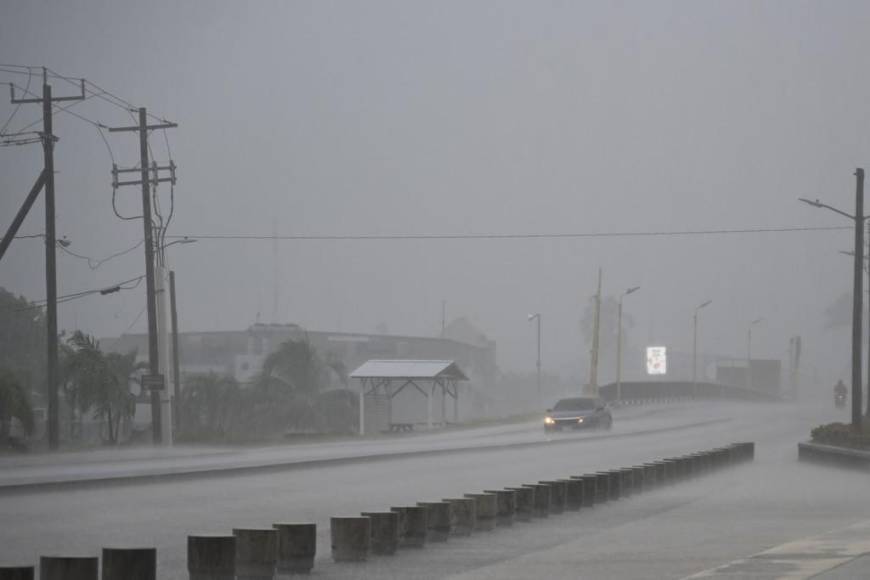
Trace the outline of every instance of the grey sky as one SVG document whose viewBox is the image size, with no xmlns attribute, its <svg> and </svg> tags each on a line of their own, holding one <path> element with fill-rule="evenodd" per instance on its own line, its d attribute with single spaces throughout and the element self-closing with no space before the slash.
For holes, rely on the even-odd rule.
<svg viewBox="0 0 870 580">
<path fill-rule="evenodd" d="M 640 231 L 798 225 L 848 225 L 845 219 L 796 203 L 798 196 L 818 197 L 849 210 L 854 192 L 853 168 L 870 164 L 869 5 L 863 2 L 410 2 L 134 2 L 88 0 L 47 2 L 3 0 L 0 9 L 0 62 L 48 66 L 59 73 L 82 77 L 181 125 L 169 134 L 174 159 L 180 165 L 173 234 L 271 234 L 274 219 L 279 234 L 522 233 Z M 850 261 L 836 252 L 851 245 L 850 231 L 669 238 L 479 241 L 280 242 L 280 321 L 322 329 L 371 332 L 381 321 L 397 334 L 433 334 L 439 331 L 441 300 L 446 298 L 450 316 L 467 315 L 498 342 L 502 369 L 532 370 L 535 334 L 525 315 L 539 310 L 545 317 L 545 367 L 575 374 L 587 359 L 578 324 L 599 265 L 605 269 L 605 293 L 642 285 L 625 303 L 635 320 L 634 345 L 651 340 L 684 350 L 691 345 L 691 308 L 709 298 L 715 303 L 704 312 L 704 350 L 742 356 L 747 322 L 763 315 L 754 340 L 759 356 L 782 357 L 792 333 L 805 335 L 810 356 L 830 352 L 832 335 L 821 330 L 823 308 L 850 288 Z M 267 241 L 202 241 L 171 250 L 170 261 L 177 271 L 182 325 L 187 330 L 244 329 L 261 311 L 263 322 L 272 319 L 272 244 Z M 110 156 L 94 128 L 66 114 L 57 117 L 58 233 L 69 236 L 76 252 L 101 258 L 141 240 L 141 223 L 118 221 L 111 212 Z M 71 302 L 60 309 L 60 325 L 108 336 L 125 332 L 145 304 L 141 289 Z M 0 225 L 6 228 L 43 163 L 38 146 L 0 148 Z M 36 300 L 44 296 L 42 249 L 39 240 L 18 240 L 0 265 L 0 285 Z M 91 271 L 82 261 L 60 255 L 59 293 L 93 288 L 143 273 L 143 258 L 138 251 Z M 107 124 L 129 124 L 122 111 L 93 99 L 72 110 Z M 109 137 L 119 165 L 136 163 L 135 136 Z M 137 211 L 138 190 L 119 190 L 119 205 L 127 214 Z M 12 128 L 39 117 L 37 105 L 19 109 Z M 42 232 L 40 202 L 22 232 Z M 167 160 L 162 134 L 151 139 L 158 160 Z M 837 369 L 846 361 L 846 351 L 820 364 Z M 24 84 L 27 78 L 0 72 L 0 81 Z M 6 100 L 0 102 L 2 121 L 13 109 Z M 75 90 L 55 81 L 56 94 Z M 144 330 L 144 316 L 132 328 Z"/>
</svg>

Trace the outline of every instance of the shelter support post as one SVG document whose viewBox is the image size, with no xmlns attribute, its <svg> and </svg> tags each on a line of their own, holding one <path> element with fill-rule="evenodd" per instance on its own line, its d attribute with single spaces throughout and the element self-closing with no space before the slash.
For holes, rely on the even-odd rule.
<svg viewBox="0 0 870 580">
<path fill-rule="evenodd" d="M 365 434 L 365 416 L 364 403 L 365 387 L 366 379 L 362 379 L 360 383 L 359 400 L 359 435 L 362 436 Z"/>
</svg>

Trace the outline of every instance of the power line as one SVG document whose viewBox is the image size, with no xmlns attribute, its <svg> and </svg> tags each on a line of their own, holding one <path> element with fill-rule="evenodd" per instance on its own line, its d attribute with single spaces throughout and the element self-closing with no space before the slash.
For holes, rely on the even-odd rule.
<svg viewBox="0 0 870 580">
<path fill-rule="evenodd" d="M 249 234 L 190 234 L 165 236 L 169 239 L 184 238 L 223 240 L 276 240 L 299 241 L 383 241 L 406 240 L 499 240 L 522 239 L 565 239 L 588 238 L 629 238 L 672 237 L 777 233 L 840 231 L 853 229 L 846 226 L 790 226 L 774 227 L 765 227 L 722 229 L 649 231 L 585 232 L 545 233 L 511 233 L 497 234 L 493 233 L 473 234 L 373 234 L 351 235 L 271 235 Z"/>
<path fill-rule="evenodd" d="M 22 103 L 18 103 L 14 108 L 12 112 L 6 121 L 0 129 L 0 135 L 4 135 L 6 130 L 14 117 L 17 113 Z M 32 69 L 28 66 L 27 71 L 28 77 L 26 85 L 26 89 L 30 90 L 29 89 L 32 79 Z"/>
<path fill-rule="evenodd" d="M 88 261 L 87 262 L 90 269 L 95 270 L 105 263 L 115 258 L 128 254 L 141 246 L 145 242 L 141 240 L 134 245 L 128 248 L 112 254 L 103 258 L 99 259 L 94 258 L 76 253 L 61 245 L 58 246 L 61 251 L 73 257 Z"/>
<path fill-rule="evenodd" d="M 122 281 L 102 288 L 86 290 L 57 297 L 57 303 L 67 302 L 100 293 L 106 294 L 122 290 L 130 290 L 134 289 L 140 285 L 141 280 L 146 276 L 142 275 L 137 277 Z M 33 301 L 31 306 L 22 308 L 12 309 L 15 312 L 27 311 L 44 307 L 48 301 L 46 298 L 41 300 Z"/>
</svg>

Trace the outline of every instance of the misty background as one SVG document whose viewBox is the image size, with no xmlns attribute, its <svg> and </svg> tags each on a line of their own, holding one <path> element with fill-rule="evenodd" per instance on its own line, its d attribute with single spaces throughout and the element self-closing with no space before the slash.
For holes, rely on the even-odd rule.
<svg viewBox="0 0 870 580">
<path fill-rule="evenodd" d="M 803 335 L 807 362 L 819 370 L 825 385 L 848 372 L 848 327 L 828 328 L 825 310 L 851 290 L 851 259 L 837 253 L 853 246 L 852 231 L 549 239 L 289 241 L 205 239 L 202 235 L 530 234 L 685 231 L 802 226 L 850 226 L 842 217 L 799 204 L 796 197 L 818 198 L 849 212 L 854 208 L 854 168 L 868 166 L 870 146 L 867 118 L 870 5 L 862 2 L 387 2 L 152 2 L 140 4 L 93 0 L 54 2 L 5 0 L 0 7 L 0 63 L 49 67 L 63 75 L 85 78 L 180 126 L 166 133 L 172 158 L 179 166 L 171 235 L 199 238 L 198 243 L 168 249 L 168 262 L 177 273 L 181 331 L 242 330 L 256 321 L 294 323 L 318 330 L 438 335 L 444 299 L 449 319 L 465 315 L 497 343 L 500 369 L 532 372 L 535 361 L 535 327 L 525 319 L 530 312 L 542 313 L 544 370 L 584 379 L 589 358 L 580 323 L 601 266 L 606 296 L 641 286 L 624 304 L 633 321 L 625 365 L 649 343 L 690 351 L 693 307 L 711 298 L 701 317 L 701 352 L 744 357 L 748 322 L 765 318 L 753 331 L 753 355 L 785 359 L 789 336 Z M 92 125 L 70 115 L 56 114 L 57 230 L 77 253 L 99 259 L 131 247 L 142 239 L 142 222 L 118 220 L 112 212 L 111 165 L 134 166 L 138 159 L 134 134 L 107 134 L 108 148 Z M 107 337 L 145 330 L 144 283 L 134 290 L 72 301 L 59 307 L 59 327 Z M 141 248 L 92 270 L 81 258 L 58 254 L 58 295 L 107 286 L 145 273 Z M 39 145 L 0 148 L 0 217 L 7 228 L 43 164 Z M 35 301 L 45 296 L 42 241 L 17 239 L 0 264 L 0 285 Z M 70 110 L 111 126 L 132 124 L 128 115 L 96 98 Z M 142 204 L 138 188 L 121 188 L 117 200 L 120 213 L 136 216 Z M 19 232 L 36 235 L 44 230 L 41 197 Z M 22 105 L 9 129 L 40 118 L 38 105 Z M 171 157 L 162 133 L 150 139 L 158 163 Z M 54 95 L 76 94 L 76 87 L 54 79 Z M 25 85 L 28 77 L 0 72 L 0 81 Z M 0 100 L 0 123 L 15 108 Z M 161 205 L 169 204 L 169 189 L 160 187 Z"/>
</svg>

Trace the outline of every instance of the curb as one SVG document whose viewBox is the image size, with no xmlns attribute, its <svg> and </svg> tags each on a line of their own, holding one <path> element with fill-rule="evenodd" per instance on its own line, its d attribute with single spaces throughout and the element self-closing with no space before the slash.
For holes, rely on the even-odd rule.
<svg viewBox="0 0 870 580">
<path fill-rule="evenodd" d="M 206 467 L 195 469 L 186 469 L 182 467 L 149 473 L 126 475 L 115 475 L 91 478 L 0 484 L 0 494 L 22 492 L 39 492 L 71 489 L 99 485 L 126 485 L 146 483 L 156 483 L 208 477 L 218 475 L 243 475 L 253 473 L 265 473 L 314 467 L 350 464 L 370 461 L 374 459 L 385 460 L 432 456 L 455 453 L 466 453 L 526 448 L 547 445 L 594 442 L 603 439 L 621 439 L 682 430 L 731 421 L 731 418 L 718 418 L 693 423 L 625 433 L 605 434 L 580 438 L 571 438 L 486 445 L 479 446 L 368 454 L 355 456 L 291 461 L 284 460 L 259 464 Z"/>
<path fill-rule="evenodd" d="M 798 444 L 798 459 L 801 461 L 813 462 L 849 468 L 866 470 L 870 469 L 870 452 L 849 448 L 820 444 L 809 442 L 802 442 Z"/>
</svg>

